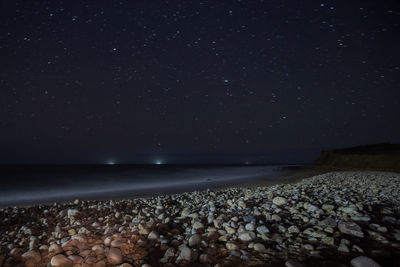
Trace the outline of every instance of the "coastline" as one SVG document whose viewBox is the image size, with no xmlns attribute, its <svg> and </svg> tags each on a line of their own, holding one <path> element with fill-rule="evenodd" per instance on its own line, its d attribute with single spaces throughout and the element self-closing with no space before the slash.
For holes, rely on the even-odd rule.
<svg viewBox="0 0 400 267">
<path fill-rule="evenodd" d="M 313 175 L 323 173 L 321 170 L 302 165 L 278 165 L 274 166 L 267 166 L 271 170 L 265 170 L 265 174 L 260 173 L 252 174 L 251 172 L 244 175 L 231 175 L 229 174 L 225 177 L 217 177 L 205 178 L 204 174 L 199 174 L 200 177 L 196 179 L 190 178 L 162 183 L 150 180 L 137 183 L 134 179 L 131 185 L 128 183 L 120 186 L 108 187 L 105 185 L 99 188 L 95 187 L 88 188 L 76 186 L 76 190 L 70 189 L 58 192 L 45 191 L 38 193 L 16 193 L 11 195 L 9 201 L 0 198 L 0 208 L 9 207 L 28 207 L 34 205 L 51 205 L 55 203 L 68 203 L 76 199 L 85 200 L 96 200 L 100 201 L 142 198 L 148 198 L 163 195 L 168 195 L 196 191 L 200 191 L 209 189 L 214 190 L 219 190 L 234 187 L 252 187 L 294 182 L 302 178 L 309 177 Z M 175 175 L 166 173 L 165 175 L 173 176 Z M 57 186 L 62 189 L 62 184 Z M 177 173 L 182 177 L 184 174 Z M 251 168 L 254 166 L 247 166 Z M 81 190 L 85 191 L 79 192 Z"/>
<path fill-rule="evenodd" d="M 302 266 L 330 266 L 346 266 L 357 257 L 364 256 L 383 265 L 394 263 L 396 257 L 400 256 L 400 197 L 399 192 L 400 174 L 389 172 L 363 171 L 339 171 L 325 173 L 328 169 L 317 169 L 293 172 L 278 184 L 242 184 L 237 187 L 219 188 L 133 199 L 77 201 L 68 203 L 14 208 L 10 207 L 0 209 L 0 229 L 1 237 L 0 266 L 98 266 L 145 266 L 226 266 Z M 304 178 L 317 172 L 325 174 Z"/>
</svg>

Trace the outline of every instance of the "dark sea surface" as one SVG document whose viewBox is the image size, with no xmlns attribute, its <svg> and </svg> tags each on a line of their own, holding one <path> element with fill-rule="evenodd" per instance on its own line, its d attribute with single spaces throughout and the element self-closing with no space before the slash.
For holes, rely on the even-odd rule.
<svg viewBox="0 0 400 267">
<path fill-rule="evenodd" d="M 196 165 L 192 166 L 186 165 L 181 166 L 177 165 L 11 165 L 9 166 L 0 166 L 0 207 L 19 205 L 46 204 L 69 201 L 76 199 L 118 199 L 132 197 L 142 197 L 212 188 L 219 188 L 233 186 L 239 186 L 256 182 L 270 182 L 277 181 L 287 173 L 291 167 L 287 165 L 262 166 L 212 165 Z"/>
</svg>

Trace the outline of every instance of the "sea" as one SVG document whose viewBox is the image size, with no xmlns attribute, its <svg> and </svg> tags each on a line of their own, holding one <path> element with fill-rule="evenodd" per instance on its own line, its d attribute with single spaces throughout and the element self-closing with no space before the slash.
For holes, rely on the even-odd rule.
<svg viewBox="0 0 400 267">
<path fill-rule="evenodd" d="M 291 170 L 299 165 L 1 165 L 0 170 L 0 207 L 17 206 L 27 206 L 37 204 L 49 204 L 57 202 L 68 202 L 76 199 L 85 200 L 99 200 L 147 197 L 163 194 L 170 194 L 198 190 L 212 189 L 257 184 L 267 182 L 277 182 Z"/>
</svg>

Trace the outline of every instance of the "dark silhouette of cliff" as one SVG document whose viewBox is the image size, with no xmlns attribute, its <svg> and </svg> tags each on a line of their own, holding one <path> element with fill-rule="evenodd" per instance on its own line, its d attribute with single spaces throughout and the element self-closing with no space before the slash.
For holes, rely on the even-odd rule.
<svg viewBox="0 0 400 267">
<path fill-rule="evenodd" d="M 400 144 L 382 143 L 374 144 L 362 146 L 359 146 L 341 149 L 337 149 L 329 151 L 322 151 L 314 164 L 325 166 L 339 168 L 355 168 L 360 169 L 383 170 L 393 170 L 400 171 Z"/>
</svg>

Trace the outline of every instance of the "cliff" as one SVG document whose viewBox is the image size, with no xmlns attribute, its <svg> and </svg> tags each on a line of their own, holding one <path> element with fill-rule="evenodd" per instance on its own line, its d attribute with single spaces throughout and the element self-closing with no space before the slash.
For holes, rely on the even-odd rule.
<svg viewBox="0 0 400 267">
<path fill-rule="evenodd" d="M 393 170 L 400 171 L 400 144 L 380 143 L 381 144 L 376 144 L 361 146 L 339 149 L 328 151 L 322 151 L 321 153 L 315 162 L 315 165 L 325 166 L 339 168 L 354 168 L 358 169 L 385 170 Z"/>
</svg>

